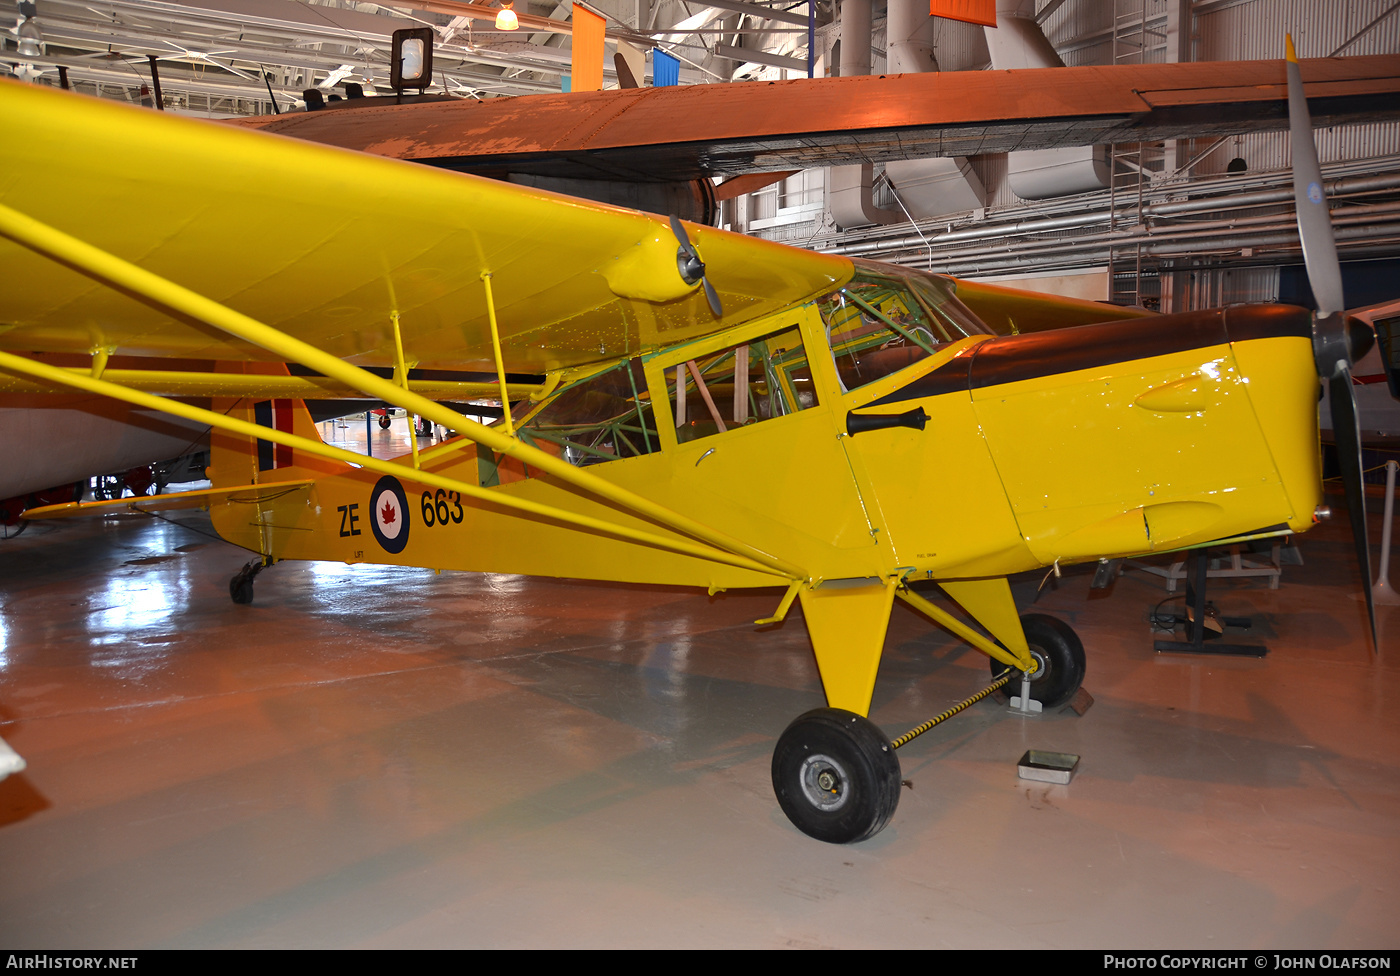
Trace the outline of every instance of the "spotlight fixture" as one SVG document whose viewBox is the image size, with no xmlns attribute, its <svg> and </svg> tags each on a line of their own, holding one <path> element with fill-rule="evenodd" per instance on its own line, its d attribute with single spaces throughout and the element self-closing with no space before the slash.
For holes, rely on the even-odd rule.
<svg viewBox="0 0 1400 976">
<path fill-rule="evenodd" d="M 391 87 L 400 93 L 406 88 L 417 88 L 421 91 L 431 85 L 432 62 L 433 28 L 421 28 L 401 29 L 393 32 L 391 43 Z"/>
<path fill-rule="evenodd" d="M 519 26 L 518 18 L 513 9 L 513 0 L 505 0 L 495 19 L 495 26 L 497 30 L 510 31 L 517 30 Z"/>
<path fill-rule="evenodd" d="M 22 57 L 41 57 L 45 52 L 45 44 L 43 36 L 36 19 L 37 7 L 33 0 L 20 0 L 18 6 L 19 20 L 17 26 L 17 54 Z"/>
</svg>

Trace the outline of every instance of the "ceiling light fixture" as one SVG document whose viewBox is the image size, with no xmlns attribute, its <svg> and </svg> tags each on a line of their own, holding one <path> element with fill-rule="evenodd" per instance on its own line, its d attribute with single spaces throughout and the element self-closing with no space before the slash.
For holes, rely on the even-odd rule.
<svg viewBox="0 0 1400 976">
<path fill-rule="evenodd" d="M 512 31 L 518 29 L 519 25 L 518 17 L 513 9 L 513 0 L 505 0 L 495 19 L 495 28 L 504 31 Z"/>
<path fill-rule="evenodd" d="M 22 0 L 18 5 L 19 19 L 17 25 L 17 54 L 22 57 L 39 57 L 45 54 L 45 44 L 43 36 L 36 19 L 36 4 L 30 0 Z"/>
</svg>

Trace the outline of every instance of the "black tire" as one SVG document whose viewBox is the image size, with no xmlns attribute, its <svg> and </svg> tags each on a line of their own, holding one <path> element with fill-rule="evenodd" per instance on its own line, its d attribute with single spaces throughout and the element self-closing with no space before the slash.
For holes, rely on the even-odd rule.
<svg viewBox="0 0 1400 976">
<path fill-rule="evenodd" d="M 254 587 L 253 580 L 240 573 L 231 578 L 229 586 L 230 595 L 234 603 L 240 605 L 248 605 L 253 602 L 254 594 Z"/>
<path fill-rule="evenodd" d="M 780 806 L 794 825 L 809 836 L 830 843 L 851 843 L 869 838 L 887 826 L 898 804 L 901 779 L 899 761 L 889 740 L 880 729 L 864 717 L 842 709 L 824 708 L 811 711 L 793 720 L 777 742 L 772 761 L 773 786 Z"/>
<path fill-rule="evenodd" d="M 391 419 L 387 414 L 379 418 L 378 422 L 380 429 L 389 429 L 391 425 Z"/>
<path fill-rule="evenodd" d="M 1081 686 L 1086 670 L 1085 654 L 1082 643 L 1071 627 L 1058 619 L 1040 614 L 1026 614 L 1020 618 L 1032 656 L 1039 662 L 1041 668 L 1031 677 L 1030 696 L 1045 708 L 1056 708 L 1069 702 Z M 1019 674 L 1000 690 L 1005 698 L 1019 695 L 1022 684 Z M 1011 668 L 992 658 L 989 666 L 994 679 Z"/>
</svg>

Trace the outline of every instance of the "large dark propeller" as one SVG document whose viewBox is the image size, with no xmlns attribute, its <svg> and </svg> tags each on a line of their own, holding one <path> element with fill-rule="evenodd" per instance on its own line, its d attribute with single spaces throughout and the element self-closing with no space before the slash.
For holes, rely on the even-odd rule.
<svg viewBox="0 0 1400 976">
<path fill-rule="evenodd" d="M 1308 278 L 1318 307 L 1313 330 L 1314 351 L 1319 375 L 1328 385 L 1336 453 L 1344 485 L 1355 547 L 1362 574 L 1373 645 L 1377 642 L 1363 482 L 1359 424 L 1350 369 L 1369 349 L 1375 338 L 1366 324 L 1345 315 L 1341 271 L 1296 54 L 1291 37 L 1286 39 L 1291 152 L 1298 225 Z"/>
<path fill-rule="evenodd" d="M 680 219 L 672 214 L 670 218 L 670 225 L 679 245 L 677 253 L 677 267 L 683 281 L 688 285 L 701 283 L 710 308 L 715 317 L 722 317 L 722 308 L 719 296 L 705 275 L 705 265 L 691 242 Z"/>
</svg>

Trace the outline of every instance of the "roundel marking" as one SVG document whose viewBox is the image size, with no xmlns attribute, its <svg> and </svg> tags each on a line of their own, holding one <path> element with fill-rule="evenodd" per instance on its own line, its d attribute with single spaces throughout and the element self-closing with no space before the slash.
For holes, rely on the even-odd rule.
<svg viewBox="0 0 1400 976">
<path fill-rule="evenodd" d="M 376 484 L 371 494 L 370 507 L 372 513 L 370 521 L 374 536 L 383 549 L 392 554 L 399 554 L 406 546 L 410 531 L 409 512 L 406 495 L 399 481 L 392 476 L 384 476 Z"/>
</svg>

